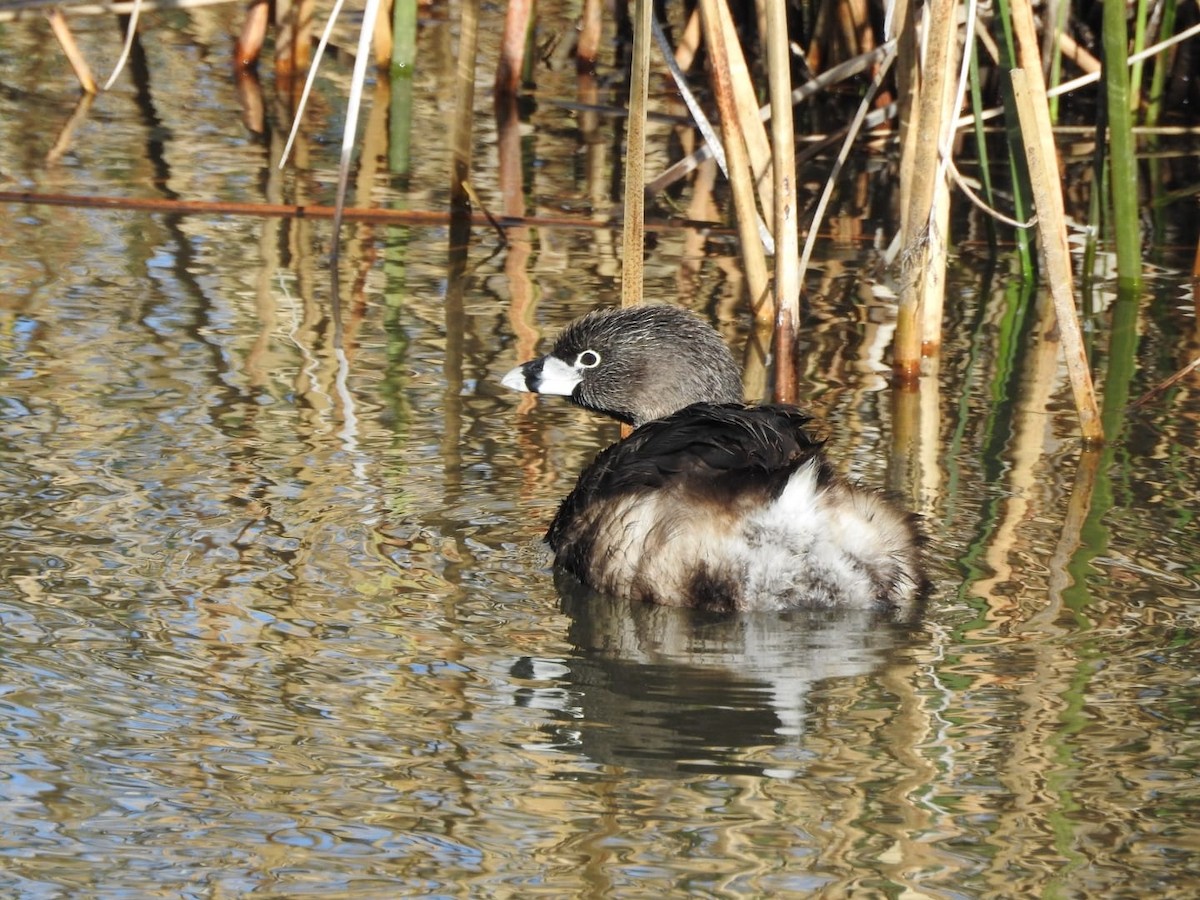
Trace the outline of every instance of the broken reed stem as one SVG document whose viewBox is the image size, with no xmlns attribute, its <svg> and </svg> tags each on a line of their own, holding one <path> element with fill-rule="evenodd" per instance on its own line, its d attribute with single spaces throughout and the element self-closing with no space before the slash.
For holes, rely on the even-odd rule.
<svg viewBox="0 0 1200 900">
<path fill-rule="evenodd" d="M 1075 306 L 1073 276 L 1070 259 L 1060 173 L 1031 2 L 1027 0 L 1010 0 L 1014 36 L 1018 66 L 1010 74 L 1026 156 L 1038 225 L 1045 277 L 1051 292 L 1083 439 L 1088 444 L 1103 443 L 1103 430 Z"/>
<path fill-rule="evenodd" d="M 472 154 L 472 122 L 478 25 L 480 0 L 467 0 L 461 6 L 460 17 L 459 42 L 455 75 L 455 92 L 456 104 L 451 134 L 452 167 L 451 171 L 450 200 L 452 218 L 470 215 L 470 198 L 464 183 L 469 180 Z"/>
<path fill-rule="evenodd" d="M 754 182 L 757 188 L 759 203 L 765 223 L 763 234 L 767 235 L 768 254 L 774 251 L 771 237 L 773 208 L 770 184 L 772 145 L 759 112 L 758 98 L 727 0 L 721 0 L 715 6 L 721 17 L 721 29 L 725 39 L 725 50 L 738 118 L 745 141 Z"/>
<path fill-rule="evenodd" d="M 270 4 L 265 0 L 256 0 L 248 6 L 241 30 L 235 43 L 234 56 L 234 65 L 243 70 L 249 70 L 256 65 L 264 42 L 270 15 Z"/>
<path fill-rule="evenodd" d="M 82 53 L 79 49 L 61 11 L 57 8 L 53 8 L 46 13 L 51 29 L 59 43 L 84 91 L 89 94 L 96 94 L 98 90 L 94 77 Z"/>
<path fill-rule="evenodd" d="M 1144 405 L 1156 396 L 1200 368 L 1200 357 L 1197 357 L 1172 375 L 1161 381 L 1145 392 L 1136 400 L 1127 407 L 1132 410 Z"/>
<path fill-rule="evenodd" d="M 796 330 L 799 320 L 800 278 L 798 252 L 798 240 L 795 141 L 791 101 L 790 52 L 786 7 L 780 0 L 768 0 L 765 6 L 769 88 L 772 111 L 771 138 L 774 196 L 773 223 L 775 243 L 775 271 L 774 298 L 777 311 L 775 345 L 775 398 L 778 402 L 793 403 L 798 401 L 797 372 L 795 360 Z"/>
<path fill-rule="evenodd" d="M 1038 232 L 1045 277 L 1054 304 L 1060 336 L 1084 442 L 1090 445 L 1102 445 L 1104 438 L 1085 348 L 1075 308 L 1073 279 L 1061 190 L 1061 182 L 1040 66 L 1032 74 L 1021 68 L 1012 70 L 1010 75 L 1024 141 L 1034 205 L 1038 216 Z M 1018 18 L 1017 5 L 1028 0 L 1018 0 L 1013 4 L 1014 20 Z"/>
<path fill-rule="evenodd" d="M 584 0 L 582 10 L 576 54 L 577 74 L 595 74 L 603 26 L 603 14 L 600 0 Z"/>
<path fill-rule="evenodd" d="M 532 0 L 510 0 L 506 8 L 503 33 L 494 83 L 494 91 L 498 98 L 515 98 L 520 84 L 526 49 L 526 40 L 532 14 Z"/>
<path fill-rule="evenodd" d="M 652 33 L 674 82 L 681 99 L 691 115 L 693 124 L 700 132 L 703 139 L 703 147 L 707 149 L 728 181 L 729 171 L 722 141 L 687 81 L 686 75 L 675 61 L 670 44 L 665 32 L 656 17 L 652 17 Z M 756 226 L 768 254 L 774 254 L 774 239 L 763 216 L 756 216 Z M 648 199 L 657 194 L 652 184 L 647 184 L 644 195 Z M 759 202 L 770 202 L 770 192 L 763 181 L 764 190 Z M 764 169 L 770 165 L 770 145 L 766 144 Z M 760 120 L 755 120 L 755 126 L 765 142 L 765 133 Z M 756 172 L 755 179 L 760 177 Z"/>
<path fill-rule="evenodd" d="M 643 260 L 645 236 L 644 224 L 645 140 L 651 34 L 652 0 L 635 0 L 633 56 L 630 77 L 629 116 L 627 126 L 627 146 L 625 160 L 623 251 L 621 302 L 622 308 L 640 304 L 643 298 Z"/>
<path fill-rule="evenodd" d="M 717 3 L 725 0 L 701 0 L 700 4 L 705 42 L 707 46 L 713 89 L 720 117 L 742 255 L 750 293 L 750 305 L 757 321 L 773 322 L 775 318 L 774 301 L 768 289 L 768 278 L 765 253 L 756 229 L 757 214 L 753 182 L 748 155 L 737 115 L 726 50 L 726 44 Z"/>
</svg>

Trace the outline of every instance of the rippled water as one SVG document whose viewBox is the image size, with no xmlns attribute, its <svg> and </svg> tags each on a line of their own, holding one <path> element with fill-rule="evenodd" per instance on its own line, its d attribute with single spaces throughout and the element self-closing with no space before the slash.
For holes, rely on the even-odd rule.
<svg viewBox="0 0 1200 900">
<path fill-rule="evenodd" d="M 1036 312 L 1016 314 L 1014 277 L 960 252 L 941 371 L 917 395 L 895 395 L 885 381 L 890 309 L 855 286 L 865 255 L 853 244 L 827 247 L 821 303 L 806 324 L 807 402 L 822 418 L 842 472 L 905 494 L 925 518 L 934 588 L 922 621 L 905 626 L 797 615 L 720 618 L 612 603 L 554 576 L 538 538 L 581 466 L 618 435 L 614 426 L 550 399 L 537 404 L 500 389 L 499 375 L 576 313 L 617 300 L 620 275 L 603 231 L 536 231 L 526 261 L 480 230 L 464 275 L 454 274 L 443 229 L 352 227 L 345 357 L 336 353 L 326 293 L 328 231 L 320 224 L 6 205 L 0 234 L 0 889 L 18 896 L 663 896 L 1191 896 L 1197 824 L 1200 410 L 1193 377 L 1135 413 L 1123 403 L 1189 361 L 1199 344 L 1190 285 L 1166 265 L 1141 298 L 1115 300 L 1088 319 L 1097 371 L 1111 372 L 1123 315 L 1140 306 L 1131 378 L 1109 390 L 1114 443 L 1082 455 L 1064 377 Z M 0 111 L 6 177 L 26 187 L 84 193 L 262 200 L 268 149 L 241 129 L 222 54 L 235 10 L 200 12 L 153 32 L 154 126 L 129 85 L 99 99 L 58 163 L 44 159 L 75 102 L 68 74 L 33 23 L 7 27 Z M 701 261 L 693 234 L 664 232 L 647 265 L 651 293 L 708 311 L 740 350 L 746 339 L 721 250 Z M 571 173 L 574 113 L 545 105 L 529 194 L 571 206 L 586 192 Z M 427 22 L 422 129 L 443 133 L 447 25 Z M 406 187 L 379 195 L 435 209 L 448 165 L 430 146 Z M 480 112 L 479 189 L 491 191 L 489 112 Z M 81 25 L 84 48 L 98 54 L 112 42 L 110 22 Z M 313 143 L 314 194 L 328 190 L 329 150 Z M 545 76 L 546 89 L 570 96 L 570 70 Z"/>
</svg>

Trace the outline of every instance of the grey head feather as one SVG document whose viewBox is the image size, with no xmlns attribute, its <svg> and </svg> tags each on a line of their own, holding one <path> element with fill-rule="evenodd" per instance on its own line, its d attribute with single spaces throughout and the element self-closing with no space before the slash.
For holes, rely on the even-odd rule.
<svg viewBox="0 0 1200 900">
<path fill-rule="evenodd" d="M 584 370 L 572 398 L 576 403 L 637 425 L 662 417 L 697 402 L 722 403 L 742 403 L 743 391 L 740 370 L 722 338 L 707 322 L 688 310 L 666 304 L 594 311 L 570 323 L 558 337 L 551 354 L 569 365 L 576 365 L 586 350 L 598 355 L 599 361 Z M 594 357 L 584 356 L 585 362 L 594 363 Z"/>
</svg>

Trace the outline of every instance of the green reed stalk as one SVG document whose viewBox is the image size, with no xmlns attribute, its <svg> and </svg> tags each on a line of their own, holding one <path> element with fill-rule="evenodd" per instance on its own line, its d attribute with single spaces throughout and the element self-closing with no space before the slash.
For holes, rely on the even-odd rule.
<svg viewBox="0 0 1200 900">
<path fill-rule="evenodd" d="M 1145 48 L 1148 7 L 1147 0 L 1137 0 L 1135 12 L 1133 45 L 1132 50 L 1133 54 L 1138 54 Z M 1130 68 L 1131 109 L 1136 111 L 1139 105 L 1138 99 L 1143 81 L 1144 60 L 1137 59 Z"/>
<path fill-rule="evenodd" d="M 1034 279 L 1005 279 L 1002 299 L 981 283 L 979 312 L 971 330 L 972 346 L 968 380 L 991 373 L 984 388 L 993 402 L 987 404 L 982 424 L 976 426 L 971 413 L 967 390 L 959 407 L 957 432 L 975 426 L 969 443 L 956 433 L 950 445 L 977 447 L 969 452 L 979 454 L 984 482 L 992 485 L 1003 481 L 1007 448 L 1015 429 L 1014 398 L 1019 396 L 1023 359 L 1034 345 L 1033 332 L 1036 317 L 1027 314 L 1034 306 L 1037 285 Z M 972 598 L 970 586 L 991 574 L 986 561 L 987 552 L 1003 517 L 1004 496 L 995 493 L 986 500 L 976 518 L 977 524 L 958 565 L 965 577 L 957 598 L 982 611 L 986 605 Z M 963 633 L 987 624 L 982 612 L 979 618 L 960 626 Z M 991 331 L 997 321 L 1000 328 L 993 345 Z M 956 468 L 959 456 L 950 454 Z M 994 307 L 997 302 L 1004 304 L 999 311 Z"/>
<path fill-rule="evenodd" d="M 389 171 L 403 178 L 408 176 L 410 169 L 411 132 L 413 97 L 413 76 L 415 67 L 416 47 L 417 7 L 416 0 L 395 0 L 393 11 L 393 40 L 390 73 L 391 81 L 391 99 L 389 113 L 389 142 L 388 157 Z"/>
<path fill-rule="evenodd" d="M 1063 593 L 1069 607 L 1081 613 L 1093 598 L 1087 580 L 1094 572 L 1093 559 L 1106 553 L 1110 543 L 1110 531 L 1106 520 L 1116 503 L 1113 476 L 1118 471 L 1117 461 L 1122 443 L 1118 440 L 1128 420 L 1127 410 L 1132 384 L 1137 371 L 1138 321 L 1140 290 L 1136 285 L 1125 284 L 1118 287 L 1117 301 L 1111 307 L 1110 335 L 1101 416 L 1105 437 L 1104 445 L 1096 451 L 1095 481 L 1079 547 L 1072 556 L 1068 569 L 1074 581 L 1074 586 Z"/>
<path fill-rule="evenodd" d="M 390 430 L 394 447 L 403 444 L 411 425 L 411 407 L 407 401 L 410 366 L 406 364 L 409 349 L 408 330 L 405 326 L 406 300 L 409 295 L 407 258 L 412 229 L 402 225 L 389 228 L 384 253 L 384 273 L 388 289 L 382 293 L 385 350 L 388 363 L 379 388 L 392 415 Z M 399 495 L 392 495 L 391 511 L 398 512 L 403 501 Z"/>
<path fill-rule="evenodd" d="M 1005 112 L 1004 119 L 1008 150 L 1008 165 L 1013 201 L 1013 217 L 1021 221 L 1028 221 L 1032 213 L 1022 134 L 1011 84 L 1008 79 L 1002 79 L 1001 84 L 1002 101 Z M 1016 50 L 1012 22 L 1012 10 L 1008 0 L 997 0 L 997 19 L 1001 24 L 1003 40 L 1000 44 L 1002 66 L 1009 70 L 1016 66 Z M 1021 275 L 1024 279 L 1034 279 L 1036 270 L 1034 235 L 1032 229 L 1017 229 L 1015 236 Z"/>
<path fill-rule="evenodd" d="M 1088 228 L 1086 232 L 1081 267 L 1080 287 L 1081 301 L 1081 315 L 1086 319 L 1094 313 L 1093 299 L 1095 288 L 1096 263 L 1104 222 L 1105 206 L 1103 198 L 1107 196 L 1107 168 L 1104 164 L 1105 155 L 1104 146 L 1098 141 L 1095 154 L 1094 171 L 1102 174 L 1090 191 Z M 1085 330 L 1084 339 L 1090 357 L 1092 340 L 1090 330 Z M 1103 110 L 1099 113 L 1103 118 Z"/>
<path fill-rule="evenodd" d="M 1146 124 L 1152 126 L 1158 123 L 1162 110 L 1163 96 L 1168 68 L 1166 57 L 1156 61 L 1151 80 L 1147 101 L 1145 120 Z M 1170 35 L 1174 34 L 1177 6 L 1176 0 L 1165 0 L 1162 15 L 1160 27 L 1158 31 L 1158 35 Z"/>
<path fill-rule="evenodd" d="M 980 177 L 986 202 L 992 209 L 997 206 L 990 173 L 990 158 L 982 114 L 985 107 L 982 95 L 981 82 L 978 61 L 978 55 L 972 47 L 964 50 L 969 53 L 969 81 L 971 109 L 974 116 L 974 133 L 979 162 Z M 994 251 L 996 246 L 996 235 L 995 220 L 990 216 L 983 216 L 987 229 L 989 245 Z"/>
<path fill-rule="evenodd" d="M 954 422 L 943 457 L 946 467 L 946 522 L 955 520 L 962 482 L 965 477 L 960 460 L 973 459 L 975 454 L 972 444 L 968 444 L 967 432 L 974 421 L 971 414 L 976 382 L 989 365 L 991 360 L 992 322 L 990 299 L 993 295 L 996 254 L 984 259 L 976 293 L 978 298 L 973 319 L 964 322 L 962 333 L 967 339 L 964 358 L 962 389 L 950 419 Z M 1006 280 L 1004 291 L 1009 292 L 1016 290 L 1032 291 L 1035 285 L 1030 281 Z M 1006 303 L 1003 311 L 1027 308 L 1027 304 Z M 986 406 L 989 416 L 995 411 L 995 403 Z M 1003 340 L 1003 323 L 998 333 Z M 970 441 L 976 439 L 973 429 Z"/>
<path fill-rule="evenodd" d="M 411 74 L 415 66 L 416 56 L 417 0 L 395 0 L 393 11 L 393 40 L 391 62 L 394 76 L 397 70 Z"/>
<path fill-rule="evenodd" d="M 1163 233 L 1165 229 L 1164 205 L 1161 201 L 1160 186 L 1166 183 L 1162 173 L 1163 161 L 1152 153 L 1149 161 L 1148 182 L 1156 196 L 1150 206 L 1153 226 L 1151 246 L 1156 248 L 1163 245 Z M 1161 116 L 1164 100 L 1163 96 L 1168 68 L 1168 57 L 1164 55 L 1155 62 L 1146 99 L 1144 120 L 1149 127 L 1157 125 Z M 1173 35 L 1176 18 L 1176 0 L 1164 0 L 1158 35 Z M 1150 150 L 1157 149 L 1160 139 L 1153 135 L 1148 138 Z"/>
<path fill-rule="evenodd" d="M 1060 0 L 1056 7 L 1053 39 L 1050 43 L 1051 49 L 1051 62 L 1048 81 L 1048 86 L 1052 88 L 1056 86 L 1061 82 L 1062 63 L 1062 53 L 1057 38 L 1065 28 L 1071 5 L 1064 0 Z M 1050 98 L 1050 114 L 1052 122 L 1058 122 L 1058 96 L 1056 95 Z"/>
<path fill-rule="evenodd" d="M 1133 132 L 1133 117 L 1130 106 L 1130 79 L 1128 65 L 1128 40 L 1125 15 L 1125 0 L 1104 0 L 1102 38 L 1104 53 L 1104 78 L 1108 119 L 1113 217 L 1119 285 L 1140 285 L 1141 277 L 1141 243 L 1139 197 L 1135 138 Z"/>
</svg>

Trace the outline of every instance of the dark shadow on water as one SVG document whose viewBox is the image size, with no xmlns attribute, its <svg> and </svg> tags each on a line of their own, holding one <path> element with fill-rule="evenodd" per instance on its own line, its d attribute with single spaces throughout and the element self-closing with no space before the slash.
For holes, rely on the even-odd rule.
<svg viewBox="0 0 1200 900">
<path fill-rule="evenodd" d="M 581 752 L 591 760 L 657 774 L 706 772 L 791 776 L 797 772 L 764 761 L 762 749 L 789 746 L 802 756 L 811 694 L 817 684 L 832 679 L 855 679 L 880 671 L 900 649 L 920 638 L 911 624 L 893 622 L 864 611 L 796 611 L 785 613 L 719 614 L 619 601 L 596 593 L 565 573 L 555 572 L 563 610 L 572 619 L 568 635 L 576 654 L 560 661 L 568 670 L 559 675 L 562 721 L 550 727 L 559 749 Z M 517 667 L 537 665 L 526 657 Z"/>
</svg>

